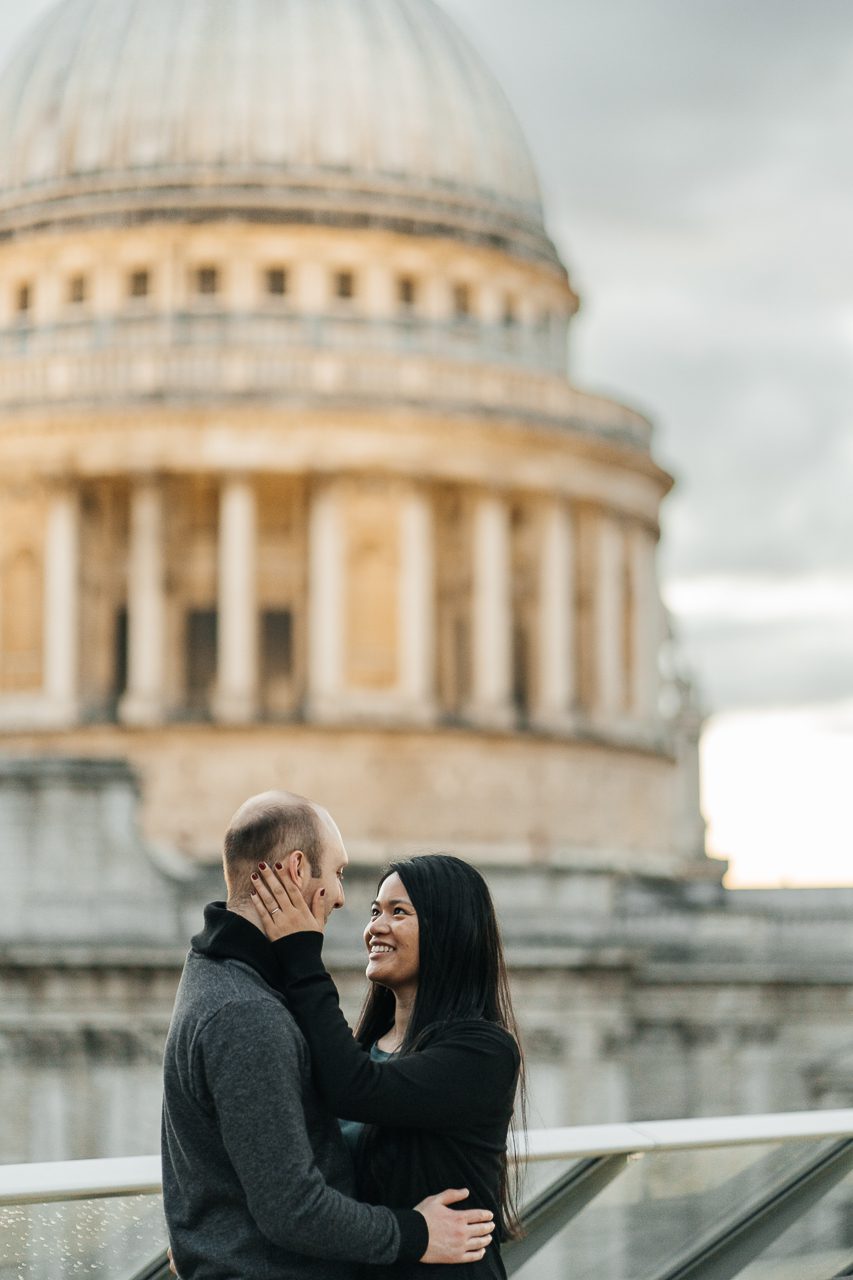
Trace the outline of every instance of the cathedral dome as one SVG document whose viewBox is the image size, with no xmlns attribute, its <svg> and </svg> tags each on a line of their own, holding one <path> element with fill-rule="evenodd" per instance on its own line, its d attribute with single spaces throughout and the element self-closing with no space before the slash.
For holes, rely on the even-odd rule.
<svg viewBox="0 0 853 1280">
<path fill-rule="evenodd" d="M 517 121 L 497 82 L 444 11 L 432 0 L 62 0 L 33 30 L 0 78 L 0 228 L 160 215 L 191 198 L 201 216 L 235 212 L 273 219 L 402 226 L 507 241 L 523 252 L 552 258 L 534 165 Z"/>
</svg>

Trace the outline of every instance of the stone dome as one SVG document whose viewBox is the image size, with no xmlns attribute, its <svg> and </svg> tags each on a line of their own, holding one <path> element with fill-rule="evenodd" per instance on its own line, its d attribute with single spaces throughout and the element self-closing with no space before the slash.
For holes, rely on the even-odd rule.
<svg viewBox="0 0 853 1280">
<path fill-rule="evenodd" d="M 251 212 L 269 219 L 405 224 L 506 240 L 522 252 L 554 256 L 544 229 L 538 178 L 520 127 L 498 83 L 444 11 L 432 0 L 62 0 L 33 29 L 0 77 L 0 227 L 162 214 L 191 195 L 199 210 Z"/>
</svg>

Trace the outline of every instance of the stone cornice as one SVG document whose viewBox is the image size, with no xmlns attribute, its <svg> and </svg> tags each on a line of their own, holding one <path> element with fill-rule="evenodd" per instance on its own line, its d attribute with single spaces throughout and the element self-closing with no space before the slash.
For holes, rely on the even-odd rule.
<svg viewBox="0 0 853 1280">
<path fill-rule="evenodd" d="M 656 533 L 659 502 L 672 486 L 672 478 L 656 464 L 647 450 L 604 435 L 590 418 L 541 418 L 480 410 L 443 412 L 436 407 L 350 401 L 326 406 L 236 401 L 231 409 L 218 399 L 215 405 L 94 406 L 88 413 L 71 405 L 60 411 L 33 410 L 0 419 L 0 468 L 8 482 L 60 474 L 82 478 L 127 477 L 156 470 L 165 475 L 247 473 L 293 475 L 397 475 L 433 483 L 484 486 L 498 491 L 563 494 L 566 498 L 637 517 Z"/>
<path fill-rule="evenodd" d="M 102 175 L 60 186 L 34 187 L 5 193 L 0 200 L 0 242 L 47 231 L 80 231 L 92 228 L 145 226 L 154 223 L 218 223 L 235 219 L 254 225 L 326 227 L 349 231 L 380 230 L 419 238 L 448 239 L 504 252 L 513 257 L 544 264 L 566 276 L 559 254 L 541 224 L 520 207 L 518 212 L 487 199 L 479 203 L 454 197 L 452 192 L 427 191 L 419 193 L 387 183 L 362 188 L 331 182 L 325 174 L 322 184 L 274 183 L 271 178 L 224 182 L 214 174 L 209 178 L 165 177 L 140 186 L 127 187 L 127 175 Z"/>
</svg>

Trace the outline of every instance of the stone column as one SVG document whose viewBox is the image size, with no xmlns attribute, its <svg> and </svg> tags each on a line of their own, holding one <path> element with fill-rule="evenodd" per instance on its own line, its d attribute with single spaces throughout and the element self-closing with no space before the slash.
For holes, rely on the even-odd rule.
<svg viewBox="0 0 853 1280">
<path fill-rule="evenodd" d="M 638 526 L 632 531 L 629 542 L 629 565 L 632 599 L 632 634 L 631 709 L 634 716 L 643 721 L 658 720 L 659 675 L 658 658 L 661 639 L 661 606 L 658 589 L 655 559 L 656 555 L 656 540 L 653 532 Z"/>
<path fill-rule="evenodd" d="M 310 498 L 309 533 L 308 613 L 309 623 L 308 684 L 309 714 L 316 719 L 333 719 L 340 711 L 343 681 L 344 639 L 344 575 L 342 525 L 339 495 L 333 486 L 319 481 Z"/>
<path fill-rule="evenodd" d="M 258 643 L 257 566 L 257 501 L 254 487 L 249 477 L 231 476 L 223 481 L 221 489 L 218 552 L 217 683 L 213 709 L 216 719 L 224 723 L 239 724 L 251 722 L 257 714 L 259 662 Z"/>
<path fill-rule="evenodd" d="M 574 543 L 571 513 L 565 502 L 554 499 L 544 511 L 539 580 L 539 662 L 536 707 L 536 719 L 543 727 L 566 728 L 572 709 L 575 693 Z"/>
<path fill-rule="evenodd" d="M 596 717 L 606 722 L 612 722 L 622 718 L 626 708 L 626 677 L 625 644 L 626 639 L 624 538 L 621 527 L 613 517 L 603 514 L 599 517 L 598 536 L 597 576 L 595 600 L 597 666 Z"/>
<path fill-rule="evenodd" d="M 416 490 L 404 496 L 401 511 L 401 542 L 399 604 L 399 618 L 401 690 L 405 710 L 417 718 L 429 719 L 435 716 L 435 631 L 436 627 L 433 510 L 427 493 Z"/>
<path fill-rule="evenodd" d="M 130 507 L 127 602 L 128 610 L 128 636 L 127 689 L 119 708 L 119 716 L 127 724 L 141 726 L 162 722 L 165 699 L 165 586 L 164 501 L 162 485 L 158 479 L 149 477 L 136 482 L 131 490 Z"/>
<path fill-rule="evenodd" d="M 361 270 L 363 304 L 365 312 L 373 319 L 386 319 L 394 314 L 396 303 L 394 288 L 394 279 L 389 266 L 386 261 L 367 263 Z"/>
<path fill-rule="evenodd" d="M 476 502 L 473 517 L 473 591 L 472 696 L 469 712 L 472 718 L 485 725 L 500 727 L 509 725 L 512 720 L 511 695 L 512 615 L 510 569 L 511 564 L 509 510 L 505 499 L 492 495 L 482 495 Z"/>
<path fill-rule="evenodd" d="M 52 723 L 66 725 L 74 722 L 78 715 L 79 682 L 80 584 L 80 514 L 79 495 L 72 486 L 61 485 L 52 490 L 49 499 L 44 558 L 44 666 L 43 681 L 47 715 Z"/>
<path fill-rule="evenodd" d="M 300 309 L 310 314 L 318 314 L 328 310 L 329 294 L 329 272 L 331 268 L 320 262 L 304 261 L 298 265 L 295 276 L 294 288 L 295 302 Z"/>
</svg>

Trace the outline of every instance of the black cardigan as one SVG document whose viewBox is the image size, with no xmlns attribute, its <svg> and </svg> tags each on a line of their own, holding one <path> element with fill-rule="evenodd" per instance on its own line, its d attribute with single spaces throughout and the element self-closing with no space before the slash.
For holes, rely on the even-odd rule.
<svg viewBox="0 0 853 1280">
<path fill-rule="evenodd" d="M 336 1116 L 374 1126 L 360 1146 L 359 1196 L 395 1208 L 410 1208 L 427 1197 L 449 1188 L 468 1187 L 471 1197 L 457 1207 L 489 1208 L 499 1228 L 482 1261 L 454 1266 L 404 1263 L 378 1269 L 370 1274 L 396 1280 L 423 1280 L 433 1273 L 446 1279 L 489 1280 L 506 1276 L 497 1242 L 500 1236 L 499 1187 L 521 1058 L 514 1039 L 503 1028 L 482 1020 L 457 1022 L 441 1027 L 419 1051 L 380 1063 L 355 1039 L 340 1009 L 337 990 L 321 959 L 323 935 L 314 931 L 287 936 L 273 944 L 281 969 L 281 990 L 309 1045 L 315 1082 L 325 1102 Z"/>
</svg>

